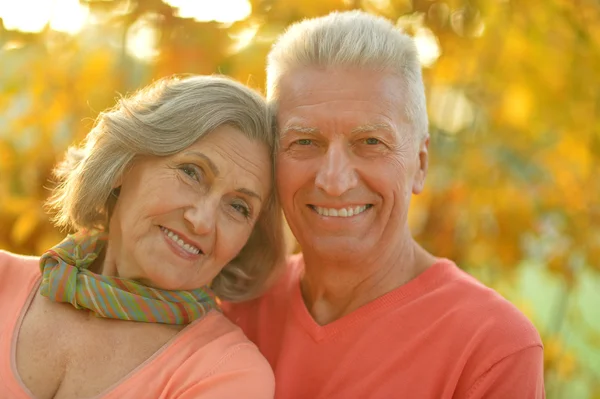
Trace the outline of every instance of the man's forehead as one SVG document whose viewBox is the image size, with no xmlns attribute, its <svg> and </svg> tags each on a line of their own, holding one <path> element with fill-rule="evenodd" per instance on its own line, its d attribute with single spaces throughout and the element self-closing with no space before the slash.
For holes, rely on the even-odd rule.
<svg viewBox="0 0 600 399">
<path fill-rule="evenodd" d="M 348 89 L 354 86 L 361 86 L 373 89 L 384 88 L 389 88 L 390 83 L 396 83 L 403 86 L 403 80 L 395 71 L 375 69 L 364 67 L 353 67 L 333 66 L 329 67 L 303 66 L 286 71 L 280 76 L 279 83 L 280 95 L 288 95 L 297 92 L 306 93 L 306 91 L 312 91 L 312 87 L 316 87 L 323 86 L 324 82 L 329 89 Z M 356 79 L 348 79 L 352 77 Z"/>
<path fill-rule="evenodd" d="M 279 130 L 282 136 L 289 132 L 312 134 L 320 133 L 319 129 L 333 130 L 356 133 L 380 131 L 396 132 L 401 124 L 405 122 L 405 93 L 399 88 L 401 84 L 396 76 L 387 71 L 379 72 L 363 69 L 329 69 L 308 67 L 288 71 L 281 80 L 277 119 Z"/>
<path fill-rule="evenodd" d="M 278 89 L 278 117 L 285 115 L 285 119 L 296 116 L 300 117 L 312 114 L 314 110 L 320 109 L 324 112 L 348 113 L 365 112 L 375 115 L 379 113 L 391 114 L 404 108 L 407 93 L 402 89 L 402 84 L 397 76 L 386 73 L 368 73 L 364 70 L 335 72 L 319 71 L 305 71 L 300 70 L 289 72 L 283 76 Z M 377 121 L 368 120 L 360 123 L 372 123 Z"/>
</svg>

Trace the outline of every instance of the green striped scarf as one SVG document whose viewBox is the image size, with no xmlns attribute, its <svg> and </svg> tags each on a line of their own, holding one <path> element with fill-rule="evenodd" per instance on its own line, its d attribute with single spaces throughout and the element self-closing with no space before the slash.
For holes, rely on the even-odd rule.
<svg viewBox="0 0 600 399">
<path fill-rule="evenodd" d="M 75 308 L 89 310 L 99 317 L 134 321 L 184 325 L 201 318 L 211 310 L 218 309 L 213 291 L 207 287 L 186 291 L 170 291 L 148 287 L 132 280 L 100 275 L 87 270 L 102 251 L 107 239 L 106 233 L 98 231 L 83 231 L 69 236 L 63 241 L 43 254 L 40 260 L 40 265 L 43 276 L 40 288 L 40 293 L 51 300 L 57 302 L 71 303 Z"/>
</svg>

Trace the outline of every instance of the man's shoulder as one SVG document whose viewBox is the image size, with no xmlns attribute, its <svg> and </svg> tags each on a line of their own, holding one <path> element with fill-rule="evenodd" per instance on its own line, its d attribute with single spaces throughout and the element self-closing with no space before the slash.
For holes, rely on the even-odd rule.
<svg viewBox="0 0 600 399">
<path fill-rule="evenodd" d="M 448 305 L 445 317 L 452 323 L 460 327 L 466 334 L 464 339 L 472 343 L 477 342 L 486 346 L 493 346 L 500 352 L 509 353 L 533 346 L 542 345 L 539 333 L 529 318 L 512 303 L 493 289 L 483 284 L 467 273 L 457 267 L 454 273 L 454 278 L 447 283 L 445 288 L 449 291 L 442 296 L 452 300 Z"/>
<path fill-rule="evenodd" d="M 481 282 L 465 271 L 457 268 L 458 270 L 456 273 L 458 277 L 454 282 L 456 291 L 461 294 L 457 298 L 460 304 L 461 304 L 470 310 L 482 315 L 491 320 L 499 319 L 504 321 L 511 320 L 518 323 L 531 324 L 522 312 L 512 303 L 495 290 Z"/>
<path fill-rule="evenodd" d="M 437 338 L 456 349 L 455 360 L 462 370 L 461 385 L 466 390 L 473 385 L 475 380 L 506 359 L 517 359 L 518 354 L 537 348 L 543 348 L 541 337 L 531 320 L 516 306 L 493 289 L 485 285 L 463 270 L 455 266 L 446 281 L 437 288 L 438 295 L 433 295 L 436 299 L 430 303 L 430 309 L 437 309 L 436 314 L 427 323 L 438 323 Z"/>
</svg>

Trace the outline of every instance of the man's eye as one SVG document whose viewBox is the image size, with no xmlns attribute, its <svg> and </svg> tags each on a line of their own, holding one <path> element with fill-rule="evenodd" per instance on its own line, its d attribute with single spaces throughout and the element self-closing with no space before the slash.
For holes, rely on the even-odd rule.
<svg viewBox="0 0 600 399">
<path fill-rule="evenodd" d="M 375 138 L 368 138 L 363 142 L 368 145 L 376 145 L 381 143 L 380 140 L 379 140 Z"/>
</svg>

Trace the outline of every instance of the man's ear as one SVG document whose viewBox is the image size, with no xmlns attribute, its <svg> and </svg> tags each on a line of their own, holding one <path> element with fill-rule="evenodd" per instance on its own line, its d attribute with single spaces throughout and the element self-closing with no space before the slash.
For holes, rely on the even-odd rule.
<svg viewBox="0 0 600 399">
<path fill-rule="evenodd" d="M 420 140 L 418 156 L 418 162 L 414 177 L 412 190 L 413 194 L 417 194 L 421 193 L 424 187 L 426 177 L 428 169 L 428 149 L 430 138 L 428 133 L 424 138 Z"/>
</svg>

